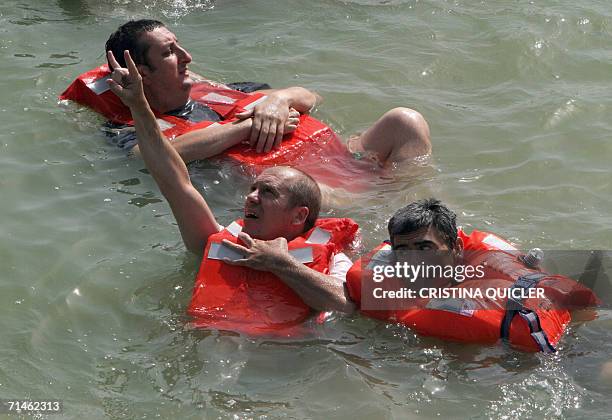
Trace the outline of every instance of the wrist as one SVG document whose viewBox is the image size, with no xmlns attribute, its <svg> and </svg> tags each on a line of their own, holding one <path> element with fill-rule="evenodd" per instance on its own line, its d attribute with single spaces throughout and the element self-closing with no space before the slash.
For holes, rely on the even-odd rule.
<svg viewBox="0 0 612 420">
<path fill-rule="evenodd" d="M 249 138 L 251 131 L 251 130 L 253 123 L 253 118 L 246 118 L 248 119 L 240 120 L 236 121 L 231 124 L 235 127 L 236 127 L 240 141 L 244 140 Z"/>
<path fill-rule="evenodd" d="M 145 97 L 144 96 L 141 98 L 137 99 L 133 102 L 129 104 L 129 107 L 132 114 L 144 114 L 148 113 L 152 111 Z"/>
<path fill-rule="evenodd" d="M 283 89 L 270 94 L 268 97 L 278 103 L 287 106 L 288 109 L 292 106 L 291 95 L 288 94 L 287 89 Z"/>
</svg>

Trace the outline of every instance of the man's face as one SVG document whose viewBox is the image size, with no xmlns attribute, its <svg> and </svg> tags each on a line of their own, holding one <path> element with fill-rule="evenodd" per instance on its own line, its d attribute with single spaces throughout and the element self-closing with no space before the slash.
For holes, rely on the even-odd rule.
<svg viewBox="0 0 612 420">
<path fill-rule="evenodd" d="M 286 185 L 291 181 L 291 175 L 286 176 L 282 173 L 267 171 L 258 176 L 252 185 L 245 201 L 244 216 L 244 231 L 254 238 L 265 240 L 269 240 L 284 236 L 295 229 L 296 218 L 300 208 L 289 208 L 289 193 Z M 299 226 L 299 217 L 297 221 Z"/>
<path fill-rule="evenodd" d="M 393 250 L 429 251 L 445 251 L 450 249 L 437 229 L 432 226 L 428 226 L 410 233 L 394 235 L 392 239 Z"/>
<path fill-rule="evenodd" d="M 393 250 L 398 251 L 424 251 L 421 253 L 411 253 L 409 254 L 425 261 L 430 264 L 449 265 L 455 264 L 459 252 L 463 248 L 459 238 L 453 249 L 449 248 L 448 244 L 444 241 L 442 234 L 433 226 L 428 226 L 410 233 L 394 235 L 392 241 Z"/>
<path fill-rule="evenodd" d="M 164 27 L 159 27 L 151 31 L 141 34 L 139 41 L 149 46 L 146 56 L 148 65 L 139 65 L 139 70 L 142 74 L 146 92 L 149 100 L 160 104 L 150 104 L 156 109 L 173 107 L 169 109 L 160 109 L 163 113 L 184 105 L 187 101 L 193 81 L 188 74 L 188 65 L 192 60 L 191 55 L 179 45 L 175 35 Z"/>
</svg>

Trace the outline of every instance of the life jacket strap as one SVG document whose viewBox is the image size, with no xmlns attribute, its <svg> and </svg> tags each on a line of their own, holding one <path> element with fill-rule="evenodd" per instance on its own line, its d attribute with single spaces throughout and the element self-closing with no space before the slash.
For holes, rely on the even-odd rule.
<svg viewBox="0 0 612 420">
<path fill-rule="evenodd" d="M 500 337 L 504 340 L 508 340 L 510 333 L 510 327 L 513 320 L 517 314 L 523 318 L 529 326 L 531 335 L 542 352 L 549 353 L 557 352 L 551 344 L 546 334 L 542 329 L 537 313 L 524 307 L 522 297 L 518 298 L 513 298 L 511 293 L 507 300 L 505 314 L 501 324 Z M 510 290 L 519 289 L 523 289 L 527 290 L 536 286 L 542 278 L 548 276 L 543 273 L 532 273 L 527 275 L 519 277 L 512 286 Z"/>
</svg>

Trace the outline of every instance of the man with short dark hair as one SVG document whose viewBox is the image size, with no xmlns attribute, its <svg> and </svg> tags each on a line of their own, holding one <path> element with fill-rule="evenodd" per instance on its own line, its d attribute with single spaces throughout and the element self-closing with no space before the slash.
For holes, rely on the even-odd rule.
<svg viewBox="0 0 612 420">
<path fill-rule="evenodd" d="M 458 235 L 456 223 L 456 214 L 443 204 L 440 200 L 430 198 L 414 202 L 396 211 L 388 223 L 388 232 L 393 250 L 405 250 L 460 251 L 463 247 L 462 239 Z"/>
<path fill-rule="evenodd" d="M 139 20 L 126 23 L 110 36 L 106 44 L 107 51 L 112 51 L 121 66 L 126 67 L 121 58 L 124 50 L 129 50 L 142 77 L 145 95 L 151 108 L 156 112 L 190 119 L 194 121 L 217 121 L 221 118 L 211 110 L 190 100 L 189 93 L 193 82 L 188 71 L 188 66 L 192 59 L 191 55 L 179 45 L 175 35 L 160 22 L 152 20 Z M 241 120 L 235 123 L 209 127 L 188 133 L 175 139 L 171 144 L 186 162 L 210 157 L 247 139 L 257 152 L 267 152 L 280 146 L 283 135 L 294 130 L 299 123 L 299 113 L 307 113 L 314 108 L 319 96 L 301 87 L 291 87 L 286 89 L 268 90 L 259 90 L 268 96 L 251 110 L 235 115 Z M 349 151 L 359 158 L 365 157 L 374 159 L 382 166 L 428 154 L 431 150 L 428 125 L 420 113 L 408 108 L 394 108 L 386 113 L 371 127 L 359 136 L 351 138 L 347 144 Z M 135 135 L 129 134 L 117 141 L 128 149 L 136 145 Z M 249 92 L 262 86 L 246 86 Z M 227 85 L 231 88 L 242 90 L 240 86 Z"/>
<path fill-rule="evenodd" d="M 389 322 L 396 322 L 406 325 L 419 334 L 455 341 L 492 344 L 501 339 L 524 350 L 554 352 L 557 344 L 571 318 L 570 309 L 594 307 L 601 302 L 589 288 L 566 276 L 546 273 L 538 267 L 539 260 L 532 253 L 522 254 L 510 243 L 492 233 L 474 230 L 469 235 L 456 227 L 456 215 L 437 199 L 427 199 L 414 202 L 395 212 L 388 225 L 390 244 L 387 240 L 367 256 L 356 262 L 347 274 L 347 286 L 350 296 L 363 314 Z"/>
<path fill-rule="evenodd" d="M 244 219 L 241 226 L 223 228 L 217 221 L 204 198 L 191 184 L 185 163 L 164 137 L 144 94 L 143 78 L 126 50 L 124 57 L 129 69 L 124 68 L 116 61 L 112 52 L 107 53 L 112 72 L 109 84 L 113 92 L 130 108 L 138 135 L 141 153 L 147 167 L 170 205 L 187 248 L 198 255 L 206 251 L 200 275 L 216 277 L 224 268 L 206 270 L 208 261 L 221 260 L 227 264 L 270 273 L 278 278 L 296 294 L 303 303 L 316 310 L 328 310 L 351 311 L 353 306 L 345 297 L 343 279 L 351 261 L 337 251 L 339 244 L 327 244 L 326 238 L 321 239 L 319 235 L 311 235 L 303 244 L 302 251 L 310 252 L 310 261 L 329 274 L 307 267 L 288 248 L 292 241 L 306 233 L 317 218 L 320 207 L 321 195 L 318 185 L 306 174 L 296 169 L 285 167 L 273 167 L 262 172 L 252 184 L 244 205 Z M 218 238 L 222 230 L 227 235 L 213 247 L 210 238 Z M 321 254 L 328 261 L 316 261 Z M 355 223 L 351 221 L 347 224 L 356 229 Z M 229 240 L 230 234 L 235 236 L 235 240 Z M 248 275 L 257 276 L 254 270 Z M 193 295 L 199 292 L 198 286 Z"/>
<path fill-rule="evenodd" d="M 121 66 L 126 67 L 122 57 L 124 50 L 129 50 L 132 55 L 142 77 L 145 95 L 151 108 L 156 112 L 185 119 L 192 122 L 209 121 L 217 122 L 222 120 L 221 116 L 205 105 L 190 99 L 190 93 L 194 81 L 187 67 L 192 60 L 191 55 L 179 45 L 175 35 L 160 22 L 155 20 L 139 20 L 128 22 L 117 29 L 106 42 L 106 51 L 112 51 Z M 254 107 L 251 113 L 238 114 L 243 119 L 235 123 L 209 127 L 189 133 L 174 140 L 172 144 L 186 162 L 211 157 L 246 139 L 250 139 L 252 145 L 257 146 L 258 151 L 269 151 L 273 145 L 278 145 L 284 133 L 293 131 L 297 126 L 299 112 L 308 112 L 316 103 L 316 95 L 302 88 L 297 87 L 275 90 L 265 90 L 269 85 L 252 83 L 231 84 L 227 87 L 248 93 L 257 90 L 267 94 L 266 100 Z M 109 132 L 116 135 L 115 142 L 122 148 L 138 150 L 135 132 L 128 130 L 118 130 L 124 127 L 111 125 Z"/>
</svg>

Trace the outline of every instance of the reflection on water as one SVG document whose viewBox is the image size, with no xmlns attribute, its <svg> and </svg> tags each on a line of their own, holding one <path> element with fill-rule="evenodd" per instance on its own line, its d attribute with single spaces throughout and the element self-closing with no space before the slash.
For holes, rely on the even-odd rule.
<svg viewBox="0 0 612 420">
<path fill-rule="evenodd" d="M 132 1 L 116 0 L 90 1 L 86 0 L 57 0 L 57 4 L 63 11 L 66 15 L 75 20 L 81 20 L 93 16 L 109 15 L 130 17 L 131 14 L 159 14 L 167 19 L 177 19 L 192 13 L 206 11 L 212 9 L 215 4 L 214 0 L 136 0 Z M 36 9 L 29 8 L 27 9 L 36 11 Z"/>
</svg>

